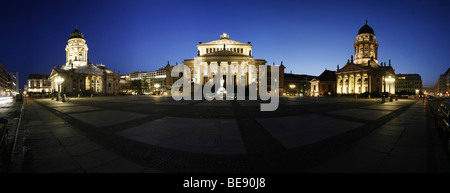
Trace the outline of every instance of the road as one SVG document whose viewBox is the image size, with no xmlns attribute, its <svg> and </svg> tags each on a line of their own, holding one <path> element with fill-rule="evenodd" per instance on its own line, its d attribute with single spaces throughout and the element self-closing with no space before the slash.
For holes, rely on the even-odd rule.
<svg viewBox="0 0 450 193">
<path fill-rule="evenodd" d="M 7 145 L 6 150 L 3 154 L 4 155 L 0 155 L 1 158 L 0 163 L 0 173 L 5 173 L 9 165 L 10 156 L 12 148 L 14 143 L 15 135 L 17 127 L 17 123 L 19 119 L 21 111 L 22 103 L 23 102 L 18 102 L 14 101 L 12 97 L 0 97 L 0 117 L 2 117 L 7 118 L 8 122 L 7 127 L 6 125 L 8 132 L 8 141 Z"/>
</svg>

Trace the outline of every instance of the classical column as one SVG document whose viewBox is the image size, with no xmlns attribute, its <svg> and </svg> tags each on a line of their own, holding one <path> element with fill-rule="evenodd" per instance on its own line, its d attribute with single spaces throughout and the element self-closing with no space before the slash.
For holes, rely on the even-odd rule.
<svg viewBox="0 0 450 193">
<path fill-rule="evenodd" d="M 369 73 L 367 74 L 368 78 L 368 92 L 371 93 L 372 92 L 371 83 L 371 77 L 372 77 Z"/>
</svg>

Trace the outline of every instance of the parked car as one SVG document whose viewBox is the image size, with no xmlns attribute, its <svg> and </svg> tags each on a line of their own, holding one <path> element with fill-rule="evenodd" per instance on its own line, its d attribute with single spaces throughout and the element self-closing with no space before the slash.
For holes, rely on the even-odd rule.
<svg viewBox="0 0 450 193">
<path fill-rule="evenodd" d="M 446 142 L 447 140 L 448 151 L 450 154 L 450 131 L 449 127 L 450 119 L 449 114 L 450 116 L 450 101 L 446 101 L 442 102 L 438 109 L 438 127 L 443 133 L 445 137 Z"/>
<path fill-rule="evenodd" d="M 435 101 L 435 97 L 430 95 L 431 96 L 426 97 L 428 98 L 428 101 Z"/>
<path fill-rule="evenodd" d="M 0 118 L 0 157 L 1 159 L 6 149 L 8 135 L 6 125 L 8 123 L 7 119 L 3 118 Z"/>
<path fill-rule="evenodd" d="M 16 94 L 15 97 L 15 101 L 23 101 L 23 98 L 21 94 Z"/>
</svg>

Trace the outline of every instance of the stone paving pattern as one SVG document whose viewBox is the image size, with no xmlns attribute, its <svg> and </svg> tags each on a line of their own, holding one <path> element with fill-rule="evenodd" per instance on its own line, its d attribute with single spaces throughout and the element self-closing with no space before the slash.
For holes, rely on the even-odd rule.
<svg viewBox="0 0 450 193">
<path fill-rule="evenodd" d="M 28 99 L 25 105 L 24 128 L 26 135 L 23 140 L 27 148 L 25 168 L 30 172 L 239 172 L 426 172 L 447 171 L 448 159 L 436 143 L 431 143 L 437 136 L 433 132 L 434 123 L 430 123 L 426 106 L 413 100 L 402 100 L 380 104 L 376 99 L 285 97 L 280 98 L 280 106 L 276 112 L 259 112 L 261 101 L 175 101 L 170 97 L 138 96 L 118 96 L 113 97 L 73 98 L 66 103 L 45 99 Z"/>
</svg>

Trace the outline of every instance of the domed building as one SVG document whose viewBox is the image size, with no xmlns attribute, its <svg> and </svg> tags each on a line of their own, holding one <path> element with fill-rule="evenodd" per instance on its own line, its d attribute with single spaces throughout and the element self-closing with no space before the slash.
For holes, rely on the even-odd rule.
<svg viewBox="0 0 450 193">
<path fill-rule="evenodd" d="M 84 38 L 84 34 L 76 28 L 70 35 L 65 49 L 66 53 L 66 63 L 61 67 L 54 65 L 50 75 L 51 87 L 52 92 L 62 93 L 70 96 L 95 94 L 104 95 L 118 95 L 119 91 L 119 74 L 108 69 L 102 64 L 95 65 L 91 62 L 88 61 L 88 47 Z"/>
<path fill-rule="evenodd" d="M 361 94 L 367 92 L 371 94 L 387 92 L 391 94 L 395 94 L 395 72 L 390 60 L 388 65 L 384 62 L 379 63 L 378 58 L 378 48 L 379 46 L 373 28 L 368 25 L 366 19 L 366 24 L 360 28 L 356 37 L 356 40 L 353 45 L 354 47 L 354 51 L 355 59 L 353 59 L 353 55 L 341 69 L 337 67 L 336 75 L 337 79 L 337 94 Z"/>
</svg>

